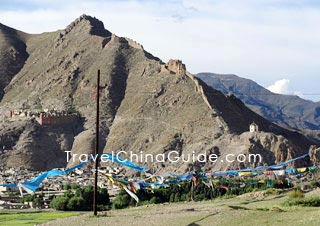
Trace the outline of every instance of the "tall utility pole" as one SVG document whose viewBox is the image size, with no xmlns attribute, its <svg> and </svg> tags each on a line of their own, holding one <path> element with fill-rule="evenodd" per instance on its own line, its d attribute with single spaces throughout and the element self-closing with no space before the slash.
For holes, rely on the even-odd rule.
<svg viewBox="0 0 320 226">
<path fill-rule="evenodd" d="M 97 213 L 97 205 L 98 187 L 98 175 L 99 157 L 100 159 L 99 152 L 99 108 L 100 84 L 100 70 L 98 70 L 97 74 L 97 78 L 96 97 L 96 131 L 95 150 L 95 156 L 98 156 L 95 161 L 94 164 L 94 185 L 93 208 L 94 214 L 96 217 Z"/>
</svg>

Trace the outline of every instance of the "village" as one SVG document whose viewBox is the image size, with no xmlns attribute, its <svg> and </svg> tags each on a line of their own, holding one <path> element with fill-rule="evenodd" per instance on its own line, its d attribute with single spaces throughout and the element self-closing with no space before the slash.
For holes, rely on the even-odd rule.
<svg viewBox="0 0 320 226">
<path fill-rule="evenodd" d="M 91 169 L 81 168 L 73 171 L 65 175 L 47 178 L 40 186 L 38 190 L 35 194 L 41 196 L 40 205 L 33 202 L 27 202 L 21 203 L 20 201 L 21 197 L 29 194 L 25 192 L 21 194 L 21 192 L 18 187 L 6 187 L 0 186 L 0 209 L 27 209 L 31 208 L 40 209 L 48 209 L 51 199 L 49 197 L 63 195 L 66 191 L 66 187 L 69 187 L 73 185 L 77 187 L 81 187 L 92 186 L 94 182 L 94 178 Z M 0 184 L 11 184 L 18 183 L 33 179 L 42 172 L 31 171 L 26 169 L 13 169 L 15 168 L 6 169 L 0 168 Z M 109 184 L 106 176 L 99 176 L 98 186 L 101 188 L 107 188 L 111 199 L 118 193 L 119 189 Z M 118 175 L 122 170 L 122 168 L 101 167 L 98 171 L 102 174 L 109 174 Z"/>
</svg>

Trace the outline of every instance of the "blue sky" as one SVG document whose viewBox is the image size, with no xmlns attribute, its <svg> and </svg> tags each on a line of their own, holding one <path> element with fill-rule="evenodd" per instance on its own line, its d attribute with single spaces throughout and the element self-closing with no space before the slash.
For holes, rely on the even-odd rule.
<svg viewBox="0 0 320 226">
<path fill-rule="evenodd" d="M 319 85 L 320 81 L 320 32 L 318 28 L 320 23 L 320 1 L 312 0 L 244 0 L 239 1 L 231 0 L 183 0 L 161 1 L 133 1 L 123 0 L 119 1 L 85 0 L 9 0 L 0 0 L 0 22 L 12 27 L 31 33 L 40 33 L 64 28 L 77 17 L 84 13 L 94 16 L 103 21 L 107 29 L 120 36 L 130 37 L 143 45 L 146 50 L 166 61 L 172 58 L 181 59 L 187 65 L 187 69 L 193 73 L 203 72 L 230 73 L 254 80 L 263 86 L 268 87 L 275 92 L 287 94 L 298 94 L 305 98 L 320 102 L 320 95 L 310 95 L 320 93 Z"/>
</svg>

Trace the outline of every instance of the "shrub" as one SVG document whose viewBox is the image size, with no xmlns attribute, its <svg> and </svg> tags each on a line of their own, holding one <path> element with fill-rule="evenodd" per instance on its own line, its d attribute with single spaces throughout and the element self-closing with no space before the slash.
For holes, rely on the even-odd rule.
<svg viewBox="0 0 320 226">
<path fill-rule="evenodd" d="M 29 195 L 21 197 L 19 201 L 21 202 L 19 203 L 29 202 L 33 201 L 34 197 L 35 199 L 34 195 Z"/>
<path fill-rule="evenodd" d="M 154 204 L 158 203 L 157 200 L 158 202 L 157 197 L 152 197 L 149 202 L 149 204 Z"/>
<path fill-rule="evenodd" d="M 71 185 L 67 183 L 63 184 L 62 183 L 61 187 L 63 190 L 67 190 L 71 189 Z"/>
<path fill-rule="evenodd" d="M 70 187 L 71 189 L 75 190 L 81 187 L 76 183 L 72 183 Z"/>
<path fill-rule="evenodd" d="M 189 201 L 190 199 L 190 194 L 188 193 L 184 194 L 182 194 L 181 197 L 181 201 Z"/>
<path fill-rule="evenodd" d="M 218 182 L 212 187 L 208 186 L 203 183 L 200 183 L 192 189 L 192 182 L 187 182 L 181 183 L 178 185 L 174 184 L 169 186 L 170 187 L 156 189 L 151 192 L 143 189 L 138 190 L 136 194 L 139 198 L 139 206 L 148 204 L 152 203 L 156 203 L 171 202 L 169 203 L 184 201 L 189 201 L 192 199 L 196 201 L 199 201 L 211 199 L 226 195 L 230 197 L 235 195 L 239 195 L 256 190 L 265 190 L 271 185 L 266 185 L 258 180 L 249 179 L 244 182 L 242 180 L 236 179 L 230 179 L 220 178 Z M 125 208 L 129 206 L 133 206 L 137 205 L 136 201 L 132 198 L 122 189 L 114 200 L 112 206 L 113 209 Z M 238 188 L 239 183 L 244 183 L 245 186 Z M 220 184 L 229 188 L 229 189 L 220 188 Z M 269 181 L 272 182 L 275 186 L 275 181 Z M 277 193 L 276 191 L 272 191 L 272 193 Z"/>
<path fill-rule="evenodd" d="M 282 193 L 282 190 L 277 189 L 273 188 L 270 188 L 266 190 L 266 194 L 269 195 L 278 195 Z"/>
<path fill-rule="evenodd" d="M 179 202 L 180 200 L 180 194 L 178 193 L 177 192 L 174 196 L 174 202 Z"/>
<path fill-rule="evenodd" d="M 37 204 L 38 205 L 42 204 L 41 203 L 41 199 L 42 201 L 43 195 L 41 194 L 39 195 L 28 195 L 21 198 L 20 198 L 19 202 L 21 203 L 28 202 L 33 202 Z"/>
<path fill-rule="evenodd" d="M 98 212 L 99 211 L 105 211 L 109 210 L 109 207 L 104 205 L 97 205 Z"/>
<path fill-rule="evenodd" d="M 312 181 L 309 183 L 310 187 L 314 188 L 319 187 L 320 187 L 320 183 L 316 181 Z"/>
<path fill-rule="evenodd" d="M 33 198 L 35 199 L 33 200 L 35 204 L 40 205 L 41 204 L 41 200 L 40 197 L 35 197 L 37 198 Z"/>
<path fill-rule="evenodd" d="M 83 189 L 82 188 L 78 194 L 77 192 L 77 196 L 83 197 L 83 198 L 86 202 L 87 210 L 92 210 L 93 204 L 93 188 L 92 186 L 88 186 Z"/>
<path fill-rule="evenodd" d="M 195 194 L 194 201 L 199 201 L 206 200 L 206 198 L 205 194 L 197 194 L 196 196 Z"/>
<path fill-rule="evenodd" d="M 100 205 L 108 205 L 110 202 L 109 193 L 108 195 L 108 190 L 105 188 L 98 188 L 98 197 L 97 204 Z"/>
<path fill-rule="evenodd" d="M 34 106 L 34 109 L 38 110 L 42 110 L 43 108 L 41 104 L 38 104 Z"/>
<path fill-rule="evenodd" d="M 173 193 L 171 193 L 169 201 L 171 203 L 175 202 L 174 201 L 175 194 Z"/>
<path fill-rule="evenodd" d="M 320 197 L 310 197 L 306 198 L 295 198 L 289 199 L 284 202 L 284 205 L 289 206 L 303 206 L 316 207 L 320 207 Z"/>
<path fill-rule="evenodd" d="M 298 189 L 295 189 L 293 190 L 288 193 L 288 197 L 291 199 L 296 198 L 303 198 L 304 196 L 303 192 L 302 191 Z"/>
<path fill-rule="evenodd" d="M 113 200 L 112 207 L 114 209 L 121 209 L 125 208 L 129 206 L 131 197 L 127 194 L 120 195 L 120 194 Z"/>
<path fill-rule="evenodd" d="M 59 196 L 52 200 L 51 204 L 50 202 L 50 207 L 56 209 L 56 210 L 60 210 L 64 211 L 67 210 L 67 206 L 69 201 L 69 198 L 64 196 Z"/>
<path fill-rule="evenodd" d="M 74 194 L 71 190 L 67 190 L 64 194 L 63 196 L 70 198 L 71 198 L 75 195 Z"/>
<path fill-rule="evenodd" d="M 85 200 L 81 197 L 73 197 L 71 198 L 70 198 L 67 205 L 67 209 L 71 211 L 75 211 L 77 210 L 79 211 L 87 209 L 85 207 Z"/>
<path fill-rule="evenodd" d="M 81 188 L 77 188 L 75 192 L 74 193 L 70 190 L 66 191 L 63 196 L 59 196 L 53 199 L 49 207 L 59 210 L 83 211 L 85 210 L 88 211 L 92 210 L 93 206 L 93 187 L 91 186 L 86 186 L 88 187 Z M 109 195 L 107 189 L 98 188 L 98 197 L 97 204 L 101 210 L 103 209 L 107 209 L 110 202 Z"/>
</svg>

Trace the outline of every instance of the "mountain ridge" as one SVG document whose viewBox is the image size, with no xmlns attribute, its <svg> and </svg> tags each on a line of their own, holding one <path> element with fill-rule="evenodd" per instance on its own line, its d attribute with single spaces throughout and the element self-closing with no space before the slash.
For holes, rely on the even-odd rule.
<svg viewBox="0 0 320 226">
<path fill-rule="evenodd" d="M 283 126 L 301 130 L 305 129 L 320 130 L 320 103 L 307 100 L 305 100 L 297 96 L 276 94 L 268 90 L 251 80 L 239 77 L 235 75 L 207 73 L 200 73 L 196 76 L 205 81 L 208 85 L 221 91 L 225 94 L 231 92 L 239 98 L 251 109 L 268 119 Z"/>
<path fill-rule="evenodd" d="M 3 90 L 10 82 L 16 73 L 18 73 L 23 66 L 25 62 L 28 57 L 28 54 L 26 50 L 26 42 L 30 36 L 23 32 L 14 29 L 0 23 L 0 82 L 0 101 L 4 94 Z"/>
<path fill-rule="evenodd" d="M 42 170 L 54 167 L 66 167 L 64 151 L 71 150 L 73 154 L 90 153 L 94 150 L 95 129 L 95 110 L 94 93 L 97 69 L 101 69 L 100 135 L 101 151 L 107 152 L 123 150 L 156 154 L 175 150 L 181 153 L 195 153 L 218 151 L 222 157 L 229 153 L 242 153 L 261 152 L 269 164 L 297 155 L 304 154 L 310 145 L 314 143 L 299 133 L 285 129 L 270 122 L 249 109 L 233 95 L 226 95 L 219 91 L 210 87 L 187 71 L 185 66 L 180 60 L 171 60 L 166 63 L 144 50 L 140 44 L 128 38 L 119 37 L 106 30 L 102 22 L 90 16 L 82 15 L 63 30 L 30 36 L 26 42 L 26 49 L 29 55 L 23 66 L 4 89 L 5 93 L 0 103 L 0 107 L 3 111 L 0 134 L 1 147 L 0 152 L 3 160 L 0 164 L 6 167 L 14 167 L 23 165 L 27 168 Z M 47 109 L 66 112 L 75 111 L 81 116 L 76 120 L 62 126 L 41 126 L 32 118 L 24 117 L 9 119 L 3 116 L 6 111 L 18 109 L 25 111 L 41 111 Z M 176 172 L 184 172 L 196 169 L 223 169 L 233 167 L 244 167 L 249 165 L 236 166 L 231 164 L 171 163 L 147 163 L 148 167 L 153 168 L 157 171 Z M 256 133 L 248 133 L 249 126 L 254 120 L 263 131 Z"/>
</svg>

